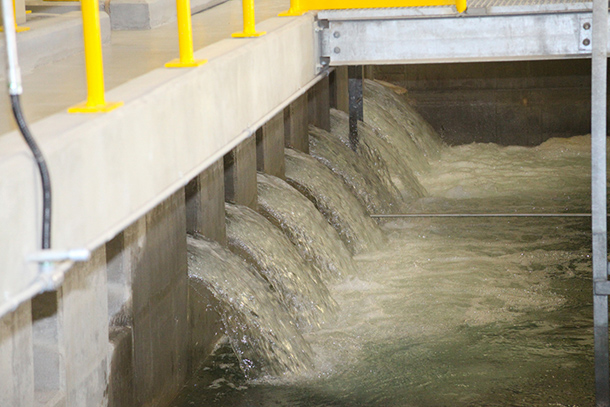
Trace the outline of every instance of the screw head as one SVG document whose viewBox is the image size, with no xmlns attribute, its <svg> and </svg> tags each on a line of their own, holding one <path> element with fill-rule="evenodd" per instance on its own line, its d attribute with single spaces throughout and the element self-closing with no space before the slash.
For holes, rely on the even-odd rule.
<svg viewBox="0 0 610 407">
<path fill-rule="evenodd" d="M 335 47 L 334 49 L 334 53 L 339 54 L 341 51 L 342 50 L 338 47 Z"/>
<path fill-rule="evenodd" d="M 587 22 L 586 21 L 583 25 L 583 29 L 588 30 L 591 28 L 591 23 Z"/>
<path fill-rule="evenodd" d="M 589 46 L 591 42 L 589 39 L 584 39 L 582 43 L 583 43 L 584 46 Z"/>
<path fill-rule="evenodd" d="M 339 38 L 341 35 L 341 33 L 337 31 L 336 30 L 333 34 L 334 38 Z"/>
</svg>

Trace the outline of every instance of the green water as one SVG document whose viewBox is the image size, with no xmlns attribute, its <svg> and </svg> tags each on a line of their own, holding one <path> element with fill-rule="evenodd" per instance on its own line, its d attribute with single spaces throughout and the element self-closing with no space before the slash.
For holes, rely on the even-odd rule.
<svg viewBox="0 0 610 407">
<path fill-rule="evenodd" d="M 172 405 L 177 406 L 403 406 L 593 406 L 593 367 L 590 241 L 590 220 L 586 218 L 422 218 L 393 220 L 381 223 L 388 240 L 383 249 L 355 256 L 356 272 L 328 288 L 339 308 L 333 320 L 304 335 L 313 351 L 313 369 L 250 381 L 244 378 L 228 346 L 220 346 L 206 367 L 199 371 Z M 589 207 L 589 137 L 550 141 L 536 148 L 504 147 L 477 144 L 444 149 L 420 180 L 430 195 L 411 204 L 410 211 L 457 213 L 490 212 L 540 213 L 587 212 Z"/>
</svg>

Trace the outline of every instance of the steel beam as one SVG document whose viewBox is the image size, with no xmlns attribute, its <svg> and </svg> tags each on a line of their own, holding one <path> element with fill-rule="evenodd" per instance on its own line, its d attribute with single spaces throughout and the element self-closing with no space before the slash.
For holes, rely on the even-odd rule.
<svg viewBox="0 0 610 407">
<path fill-rule="evenodd" d="M 436 14 L 438 15 L 393 18 L 389 15 L 379 18 L 366 19 L 362 14 L 354 15 L 352 20 L 346 19 L 351 14 L 334 14 L 329 11 L 321 15 L 328 20 L 328 28 L 322 31 L 322 55 L 330 58 L 330 66 L 369 64 L 405 64 L 451 62 L 585 58 L 591 56 L 591 12 L 568 10 L 534 14 L 493 14 L 462 16 Z"/>
</svg>

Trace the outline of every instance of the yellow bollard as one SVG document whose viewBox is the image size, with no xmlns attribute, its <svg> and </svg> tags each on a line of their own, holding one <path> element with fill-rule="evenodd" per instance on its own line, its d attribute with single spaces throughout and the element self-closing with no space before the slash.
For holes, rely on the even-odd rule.
<svg viewBox="0 0 610 407">
<path fill-rule="evenodd" d="M 231 36 L 237 38 L 252 37 L 258 37 L 266 34 L 266 32 L 256 32 L 255 27 L 254 0 L 242 0 L 243 12 L 244 28 L 243 32 L 235 33 Z"/>
<path fill-rule="evenodd" d="M 15 25 L 15 31 L 18 33 L 28 31 L 30 30 L 30 27 L 26 27 L 18 26 L 17 22 L 16 13 L 16 7 L 15 0 L 13 0 L 13 9 Z M 3 32 L 4 29 L 1 25 L 0 28 L 0 32 Z M 26 11 L 26 15 L 28 12 L 29 11 Z"/>
<path fill-rule="evenodd" d="M 194 67 L 205 64 L 208 60 L 195 60 L 193 54 L 192 27 L 190 7 L 190 0 L 176 0 L 177 10 L 177 17 L 180 59 L 175 59 L 165 64 L 165 67 L 171 68 Z"/>
<path fill-rule="evenodd" d="M 456 0 L 456 8 L 459 13 L 461 13 L 466 10 L 467 6 L 467 0 Z"/>
<path fill-rule="evenodd" d="M 288 11 L 280 13 L 279 16 L 296 16 L 303 15 L 306 11 L 302 10 L 301 5 L 301 1 L 299 0 L 291 0 L 290 4 L 290 8 Z"/>
<path fill-rule="evenodd" d="M 121 106 L 124 102 L 105 102 L 105 96 L 101 40 L 101 34 L 99 14 L 99 4 L 98 0 L 81 0 L 85 57 L 87 82 L 87 101 L 68 109 L 68 113 L 91 113 L 108 112 Z"/>
</svg>

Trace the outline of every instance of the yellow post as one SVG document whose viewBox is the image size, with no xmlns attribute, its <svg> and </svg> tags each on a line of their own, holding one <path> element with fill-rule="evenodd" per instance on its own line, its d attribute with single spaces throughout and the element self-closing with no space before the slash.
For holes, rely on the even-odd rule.
<svg viewBox="0 0 610 407">
<path fill-rule="evenodd" d="M 22 32 L 24 32 L 30 30 L 30 27 L 26 27 L 18 26 L 17 21 L 16 14 L 16 7 L 15 0 L 13 0 L 13 10 L 15 30 L 17 33 Z M 4 29 L 1 25 L 0 28 L 0 32 L 3 32 Z M 28 13 L 26 10 L 26 14 Z"/>
<path fill-rule="evenodd" d="M 177 17 L 180 59 L 175 59 L 165 64 L 165 67 L 171 68 L 190 67 L 195 67 L 205 64 L 208 60 L 195 60 L 193 53 L 192 28 L 190 5 L 190 0 L 176 0 L 177 10 Z"/>
<path fill-rule="evenodd" d="M 89 113 L 108 112 L 121 106 L 124 102 L 112 102 L 106 103 L 105 98 L 102 53 L 101 42 L 101 34 L 99 14 L 99 4 L 98 0 L 81 0 L 81 9 L 82 13 L 85 57 L 87 82 L 87 101 L 68 109 L 68 113 Z"/>
<path fill-rule="evenodd" d="M 279 16 L 298 16 L 304 14 L 306 11 L 303 10 L 301 6 L 301 1 L 299 0 L 291 0 L 290 4 L 290 8 L 288 11 L 280 13 Z"/>
<path fill-rule="evenodd" d="M 467 0 L 456 0 L 456 8 L 459 13 L 461 13 L 466 10 L 467 6 Z"/>
<path fill-rule="evenodd" d="M 253 37 L 258 37 L 266 34 L 266 32 L 256 32 L 255 27 L 254 0 L 242 0 L 243 12 L 244 28 L 243 32 L 235 33 L 231 35 L 236 38 Z"/>
</svg>

